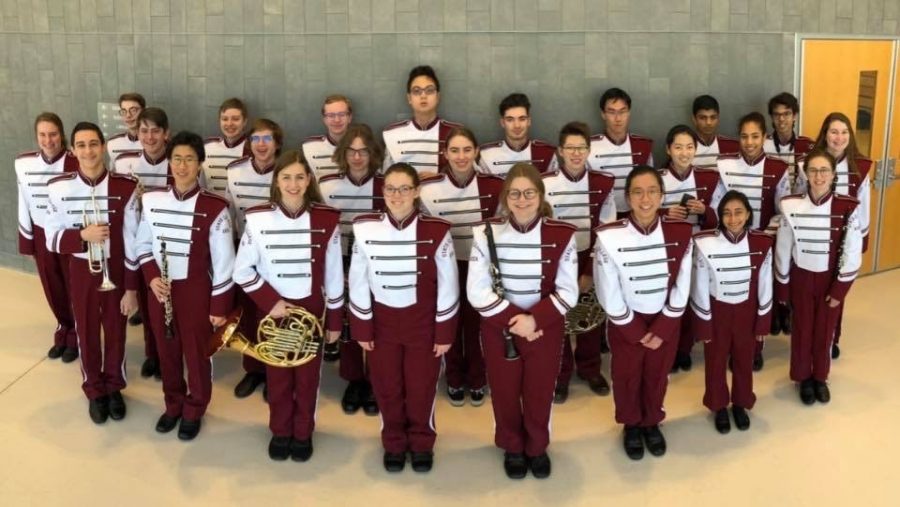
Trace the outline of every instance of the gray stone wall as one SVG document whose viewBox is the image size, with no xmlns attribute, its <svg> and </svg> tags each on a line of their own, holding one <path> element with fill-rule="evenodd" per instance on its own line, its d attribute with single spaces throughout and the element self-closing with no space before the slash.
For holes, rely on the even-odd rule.
<svg viewBox="0 0 900 507">
<path fill-rule="evenodd" d="M 524 91 L 532 98 L 535 135 L 553 141 L 561 124 L 576 119 L 587 121 L 596 131 L 602 128 L 597 112 L 598 95 L 609 86 L 622 86 L 633 96 L 633 131 L 654 137 L 659 145 L 670 125 L 688 121 L 692 97 L 709 92 L 721 100 L 725 133 L 734 134 L 734 121 L 745 112 L 764 109 L 767 97 L 793 86 L 795 32 L 893 35 L 898 31 L 900 0 L 171 0 L 0 0 L 0 159 L 7 168 L 0 172 L 0 265 L 31 270 L 31 261 L 16 255 L 16 194 L 12 162 L 16 152 L 33 149 L 32 119 L 44 109 L 60 113 L 68 129 L 79 120 L 97 121 L 97 102 L 114 102 L 121 92 L 137 90 L 152 104 L 167 109 L 174 129 L 191 129 L 208 136 L 217 133 L 216 110 L 222 99 L 236 95 L 248 101 L 252 116 L 267 116 L 284 125 L 290 145 L 322 129 L 318 113 L 323 96 L 338 91 L 354 99 L 356 118 L 377 128 L 408 115 L 403 87 L 409 67 L 422 63 L 434 65 L 442 82 L 442 116 L 471 125 L 483 142 L 500 137 L 495 104 L 510 91 Z"/>
</svg>

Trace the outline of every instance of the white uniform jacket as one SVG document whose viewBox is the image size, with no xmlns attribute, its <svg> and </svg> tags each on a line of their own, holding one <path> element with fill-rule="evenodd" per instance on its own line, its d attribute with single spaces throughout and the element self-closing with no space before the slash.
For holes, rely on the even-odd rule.
<svg viewBox="0 0 900 507">
<path fill-rule="evenodd" d="M 694 166 L 690 167 L 684 175 L 679 175 L 671 166 L 660 170 L 664 185 L 664 194 L 662 207 L 666 208 L 679 205 L 683 196 L 687 195 L 704 203 L 706 210 L 703 215 L 689 214 L 685 220 L 692 224 L 697 232 L 700 227 L 707 228 L 714 228 L 717 224 L 716 209 L 725 192 L 724 188 L 720 183 L 719 174 L 714 170 L 704 169 Z"/>
<path fill-rule="evenodd" d="M 479 168 L 482 173 L 494 175 L 504 178 L 513 165 L 517 163 L 528 163 L 533 165 L 542 173 L 547 172 L 555 157 L 556 147 L 544 141 L 535 139 L 527 142 L 522 148 L 517 150 L 513 148 L 504 140 L 484 144 L 479 148 L 480 155 Z"/>
<path fill-rule="evenodd" d="M 778 228 L 781 198 L 790 194 L 791 183 L 786 164 L 781 160 L 761 154 L 756 160 L 746 160 L 742 155 L 720 156 L 718 160 L 718 169 L 722 195 L 729 190 L 740 191 L 746 195 L 753 209 L 753 229 L 766 230 L 772 233 Z"/>
<path fill-rule="evenodd" d="M 312 136 L 303 140 L 301 144 L 304 155 L 312 170 L 318 180 L 325 176 L 335 174 L 339 171 L 339 167 L 332 159 L 337 143 L 327 135 Z"/>
<path fill-rule="evenodd" d="M 352 249 L 353 228 L 352 223 L 354 218 L 362 214 L 369 214 L 381 211 L 384 207 L 383 184 L 384 178 L 380 175 L 372 175 L 356 182 L 350 175 L 340 174 L 332 174 L 322 177 L 319 181 L 319 188 L 326 204 L 341 211 L 340 225 L 342 240 L 342 252 L 344 256 L 349 256 Z"/>
<path fill-rule="evenodd" d="M 246 134 L 242 136 L 230 144 L 224 137 L 211 137 L 206 139 L 204 143 L 205 157 L 200 178 L 202 188 L 221 196 L 227 196 L 227 168 L 230 163 L 249 155 L 249 145 Z"/>
<path fill-rule="evenodd" d="M 717 159 L 719 155 L 734 155 L 739 154 L 740 147 L 739 142 L 735 139 L 719 135 L 717 135 L 711 143 L 706 144 L 701 140 L 697 143 L 694 164 L 696 168 L 717 170 Z"/>
<path fill-rule="evenodd" d="M 857 159 L 857 170 L 860 174 L 855 174 L 850 172 L 846 156 L 837 162 L 835 178 L 835 193 L 849 195 L 859 200 L 859 214 L 860 228 L 863 239 L 863 252 L 867 251 L 870 222 L 871 190 L 870 172 L 872 165 L 872 160 L 863 158 Z M 805 194 L 808 190 L 808 182 L 804 169 L 804 163 L 799 161 L 794 193 Z"/>
<path fill-rule="evenodd" d="M 242 234 L 245 220 L 244 213 L 247 209 L 270 201 L 272 180 L 274 172 L 274 164 L 267 168 L 263 169 L 258 168 L 252 157 L 244 157 L 229 164 L 227 170 L 227 189 L 225 197 L 230 204 L 236 237 L 240 238 Z"/>
<path fill-rule="evenodd" d="M 150 160 L 144 152 L 126 152 L 118 156 L 115 160 L 114 168 L 113 172 L 120 174 L 125 174 L 133 176 L 144 190 L 167 187 L 172 181 L 171 171 L 168 159 L 164 155 L 158 160 Z"/>
<path fill-rule="evenodd" d="M 399 162 L 410 163 L 419 173 L 426 172 L 437 172 L 447 164 L 444 154 L 446 139 L 451 129 L 462 125 L 437 118 L 430 124 L 421 129 L 412 119 L 394 123 L 386 127 L 383 132 L 383 136 L 385 147 L 385 158 L 383 167 L 385 170 L 393 164 Z"/>
<path fill-rule="evenodd" d="M 106 141 L 106 146 L 110 162 L 113 163 L 118 156 L 127 152 L 140 152 L 143 148 L 137 136 L 132 137 L 128 132 L 122 132 L 109 137 Z"/>
<path fill-rule="evenodd" d="M 590 150 L 587 162 L 590 167 L 596 170 L 602 170 L 613 174 L 616 180 L 614 190 L 616 210 L 621 213 L 631 210 L 624 193 L 626 176 L 635 166 L 642 165 L 653 167 L 652 139 L 629 133 L 621 144 L 617 144 L 606 135 L 600 134 L 591 137 Z"/>
<path fill-rule="evenodd" d="M 18 193 L 18 252 L 25 255 L 33 255 L 35 251 L 33 226 L 37 226 L 43 229 L 47 215 L 48 185 L 49 180 L 66 172 L 78 171 L 78 160 L 70 153 L 64 150 L 51 160 L 46 159 L 41 151 L 33 151 L 19 154 L 16 158 L 14 163 Z"/>
</svg>

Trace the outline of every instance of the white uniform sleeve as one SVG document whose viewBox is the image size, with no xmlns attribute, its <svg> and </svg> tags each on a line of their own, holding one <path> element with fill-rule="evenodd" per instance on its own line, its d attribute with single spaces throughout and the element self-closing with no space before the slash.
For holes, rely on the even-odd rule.
<svg viewBox="0 0 900 507">
<path fill-rule="evenodd" d="M 153 233 L 152 228 L 149 222 L 147 213 L 142 213 L 140 219 L 137 231 L 135 237 L 135 258 L 139 266 L 154 260 L 152 249 L 153 243 Z M 142 209 L 146 209 L 143 205 L 143 197 L 142 200 Z"/>
<path fill-rule="evenodd" d="M 757 277 L 758 316 L 763 316 L 771 310 L 773 295 L 773 282 L 772 278 L 773 260 L 773 253 L 771 248 L 766 251 L 766 256 L 760 267 Z"/>
<path fill-rule="evenodd" d="M 612 191 L 605 199 L 599 210 L 599 221 L 602 223 L 608 223 L 617 219 L 617 213 L 614 195 Z"/>
<path fill-rule="evenodd" d="M 553 304 L 560 313 L 564 316 L 578 303 L 579 295 L 577 250 L 575 236 L 573 235 L 560 257 L 555 280 L 555 291 L 552 297 Z"/>
<path fill-rule="evenodd" d="M 210 227 L 209 240 L 209 247 L 211 258 L 212 280 L 212 297 L 227 292 L 234 284 L 232 278 L 235 261 L 235 253 L 233 240 L 232 223 L 227 209 L 223 209 L 216 218 Z"/>
<path fill-rule="evenodd" d="M 790 280 L 791 257 L 794 243 L 793 230 L 791 225 L 786 219 L 778 230 L 776 238 L 774 265 L 776 280 L 781 284 L 788 284 Z"/>
<path fill-rule="evenodd" d="M 689 298 L 691 285 L 691 271 L 693 260 L 693 241 L 690 241 L 684 254 L 677 274 L 675 283 L 669 292 L 668 300 L 663 309 L 662 314 L 668 317 L 675 318 L 679 317 L 683 314 Z"/>
<path fill-rule="evenodd" d="M 29 241 L 33 241 L 33 222 L 30 214 L 30 210 L 26 196 L 23 182 L 19 179 L 17 174 L 16 182 L 17 182 L 18 206 L 18 226 L 19 234 L 25 239 Z"/>
<path fill-rule="evenodd" d="M 789 171 L 786 170 L 776 186 L 774 196 L 776 208 L 776 214 L 781 215 L 781 199 L 786 196 L 791 194 L 790 176 Z"/>
<path fill-rule="evenodd" d="M 801 193 L 806 194 L 808 187 L 808 181 L 804 169 L 804 161 L 798 161 L 796 165 L 796 175 L 794 189 L 794 193 Z"/>
<path fill-rule="evenodd" d="M 137 185 L 128 200 L 124 208 L 123 223 L 123 227 L 125 263 L 126 268 L 131 271 L 138 271 L 139 267 L 137 251 L 137 237 L 140 221 L 140 204 L 139 189 Z"/>
<path fill-rule="evenodd" d="M 701 249 L 697 246 L 695 241 L 693 282 L 691 290 L 691 306 L 697 316 L 701 319 L 707 321 L 711 320 L 710 290 L 711 278 L 711 274 L 707 260 Z"/>
<path fill-rule="evenodd" d="M 340 224 L 335 226 L 332 236 L 328 242 L 327 246 L 325 263 L 325 283 L 326 305 L 327 309 L 338 309 L 344 306 L 344 276 L 341 241 L 341 233 Z"/>
<path fill-rule="evenodd" d="M 627 305 L 623 295 L 617 267 L 606 250 L 599 235 L 595 243 L 594 262 L 594 281 L 597 298 L 612 323 L 622 326 L 629 324 L 634 318 L 633 312 Z"/>
<path fill-rule="evenodd" d="M 348 276 L 349 280 L 349 302 L 352 315 L 358 319 L 367 321 L 372 319 L 372 302 L 369 275 L 368 257 L 361 247 L 359 241 L 354 241 L 352 250 L 351 263 Z M 353 224 L 353 235 L 358 238 L 357 224 Z"/>
<path fill-rule="evenodd" d="M 506 309 L 510 303 L 496 294 L 493 289 L 490 271 L 490 261 L 485 232 L 486 225 L 473 227 L 473 238 L 468 267 L 468 277 L 466 283 L 466 289 L 468 300 L 472 307 L 484 317 L 490 317 L 500 313 Z"/>
<path fill-rule="evenodd" d="M 264 285 L 266 281 L 260 276 L 257 270 L 260 260 L 259 252 L 250 227 L 246 227 L 243 234 L 236 254 L 232 276 L 233 282 L 240 286 L 244 292 L 249 293 L 256 291 Z"/>
<path fill-rule="evenodd" d="M 718 217 L 718 206 L 724 196 L 726 192 L 725 187 L 720 177 L 717 183 L 716 187 L 713 192 L 710 199 L 709 207 L 711 210 L 713 215 L 715 215 L 717 220 L 721 220 L 721 217 Z"/>
<path fill-rule="evenodd" d="M 863 238 L 867 238 L 869 234 L 870 218 L 870 203 L 871 195 L 869 174 L 867 174 L 865 178 L 860 182 L 860 186 L 857 190 L 857 198 L 859 202 L 857 209 L 859 212 L 859 219 L 860 233 Z"/>
<path fill-rule="evenodd" d="M 459 282 L 458 269 L 452 237 L 448 230 L 436 251 L 435 260 L 437 271 L 437 295 L 436 322 L 443 322 L 449 320 L 457 313 L 459 306 Z"/>
<path fill-rule="evenodd" d="M 857 206 L 848 218 L 841 253 L 841 257 L 838 261 L 840 265 L 837 281 L 845 283 L 852 282 L 856 278 L 862 263 L 862 239 L 860 219 L 860 206 Z"/>
<path fill-rule="evenodd" d="M 66 210 L 61 208 L 61 197 L 58 193 L 54 191 L 54 185 L 48 185 L 48 197 L 47 216 L 45 222 L 45 227 L 46 247 L 50 252 L 60 253 L 60 241 L 58 241 L 64 231 L 71 226 L 69 219 L 67 221 Z"/>
</svg>

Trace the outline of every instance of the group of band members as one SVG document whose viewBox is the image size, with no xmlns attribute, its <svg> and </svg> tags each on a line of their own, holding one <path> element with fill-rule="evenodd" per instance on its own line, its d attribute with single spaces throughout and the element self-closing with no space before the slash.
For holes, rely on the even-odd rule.
<svg viewBox="0 0 900 507">
<path fill-rule="evenodd" d="M 120 111 L 128 131 L 106 141 L 98 126 L 82 121 L 72 131 L 69 150 L 61 120 L 54 113 L 40 113 L 33 126 L 40 150 L 17 156 L 20 253 L 34 256 L 47 300 L 58 323 L 49 357 L 81 362 L 90 418 L 97 424 L 125 417 L 125 320 L 140 307 L 145 329 L 144 377 L 161 376 L 166 406 L 155 428 L 189 441 L 197 435 L 211 396 L 210 336 L 235 306 L 242 308 L 242 334 L 253 338 L 262 318 L 282 319 L 298 306 L 325 320 L 324 352 L 302 366 L 274 367 L 246 356 L 235 396 L 247 397 L 263 382 L 270 411 L 270 458 L 307 461 L 311 454 L 322 359 L 340 359 L 340 376 L 348 382 L 340 404 L 346 413 L 382 414 L 383 467 L 397 473 L 409 459 L 415 472 L 431 470 L 436 436 L 434 406 L 442 362 L 446 366 L 449 403 L 481 405 L 490 387 L 496 445 L 504 451 L 503 469 L 510 478 L 550 476 L 549 428 L 552 403 L 565 403 L 573 370 L 601 397 L 612 390 L 600 371 L 601 355 L 609 347 L 616 421 L 624 425 L 624 450 L 631 459 L 666 453 L 666 442 L 660 428 L 669 372 L 690 369 L 693 342 L 704 342 L 706 389 L 703 399 L 719 432 L 749 428 L 754 402 L 752 371 L 761 369 L 763 337 L 783 330 L 792 334 L 790 375 L 804 404 L 829 401 L 828 372 L 837 355 L 843 302 L 858 271 L 868 232 L 870 161 L 859 154 L 849 119 L 838 112 L 827 116 L 815 141 L 795 135 L 798 100 L 784 92 L 770 100 L 771 134 L 761 113 L 742 116 L 737 141 L 718 134 L 719 103 L 707 94 L 693 101 L 693 125 L 675 125 L 665 138 L 667 162 L 654 170 L 651 139 L 630 133 L 631 98 L 621 89 L 606 90 L 598 105 L 607 130 L 592 137 L 586 124 L 571 121 L 560 129 L 557 147 L 530 137 L 530 102 L 521 92 L 505 97 L 498 108 L 505 139 L 480 146 L 471 130 L 437 117 L 441 85 L 431 66 L 411 70 L 406 91 L 413 118 L 386 127 L 381 144 L 367 125 L 354 123 L 351 100 L 329 95 L 321 109 L 327 134 L 304 139 L 301 150 L 283 150 L 284 130 L 272 120 L 258 119 L 249 127 L 247 107 L 238 99 L 227 99 L 218 111 L 222 136 L 205 140 L 187 131 L 171 136 L 166 113 L 132 92 L 120 97 Z M 580 302 L 595 297 L 606 313 L 605 325 L 571 339 L 565 330 L 566 314 Z"/>
</svg>

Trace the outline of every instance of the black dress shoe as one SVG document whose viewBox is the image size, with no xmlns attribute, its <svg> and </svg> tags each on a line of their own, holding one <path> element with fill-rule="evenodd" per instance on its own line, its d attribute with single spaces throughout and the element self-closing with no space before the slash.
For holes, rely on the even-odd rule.
<svg viewBox="0 0 900 507">
<path fill-rule="evenodd" d="M 716 430 L 721 434 L 726 434 L 730 432 L 731 426 L 729 417 L 728 410 L 723 408 L 723 409 L 718 410 L 715 414 L 714 422 Z"/>
<path fill-rule="evenodd" d="M 454 387 L 448 386 L 447 392 L 450 404 L 455 407 L 462 407 L 465 403 L 465 397 L 466 391 L 464 387 Z"/>
<path fill-rule="evenodd" d="M 813 388 L 816 400 L 824 404 L 830 402 L 830 390 L 826 382 L 818 381 L 813 381 L 814 383 Z"/>
<path fill-rule="evenodd" d="M 265 382 L 265 374 L 257 372 L 248 372 L 234 388 L 234 393 L 237 398 L 245 398 L 251 395 L 259 385 Z"/>
<path fill-rule="evenodd" d="M 160 433 L 167 433 L 173 430 L 176 426 L 180 418 L 179 416 L 170 416 L 164 413 L 159 418 L 155 427 L 155 430 Z"/>
<path fill-rule="evenodd" d="M 362 396 L 361 394 L 363 411 L 368 416 L 377 416 L 379 413 L 378 403 L 370 383 L 366 382 Z"/>
<path fill-rule="evenodd" d="M 642 436 L 642 429 L 639 427 L 633 426 L 626 426 L 624 434 L 624 448 L 628 457 L 633 460 L 639 460 L 643 458 L 644 454 L 644 446 Z"/>
<path fill-rule="evenodd" d="M 70 363 L 79 357 L 79 353 L 78 348 L 74 347 L 66 347 L 61 355 L 61 361 L 64 363 Z"/>
<path fill-rule="evenodd" d="M 479 389 L 470 389 L 469 394 L 470 404 L 475 407 L 483 405 L 485 398 L 485 391 L 484 387 Z"/>
<path fill-rule="evenodd" d="M 273 436 L 270 441 L 268 448 L 268 454 L 271 459 L 277 461 L 285 461 L 291 454 L 292 437 L 286 436 Z"/>
<path fill-rule="evenodd" d="M 551 461 L 549 457 L 546 453 L 540 455 L 535 457 L 531 457 L 528 459 L 533 476 L 538 479 L 543 479 L 549 477 L 551 473 Z"/>
<path fill-rule="evenodd" d="M 144 361 L 141 367 L 140 373 L 141 377 L 145 378 L 149 378 L 158 374 L 160 369 L 159 362 L 157 358 L 153 358 L 147 357 Z"/>
<path fill-rule="evenodd" d="M 47 353 L 47 357 L 51 359 L 57 359 L 61 357 L 66 348 L 64 345 L 54 345 L 49 349 Z"/>
<path fill-rule="evenodd" d="M 799 393 L 801 401 L 805 405 L 812 405 L 816 399 L 814 387 L 814 380 L 811 378 L 805 380 L 800 383 Z"/>
<path fill-rule="evenodd" d="M 124 419 L 126 412 L 126 406 L 121 391 L 114 391 L 109 396 L 109 414 L 110 418 L 117 421 Z"/>
<path fill-rule="evenodd" d="M 503 464 L 506 475 L 511 479 L 523 479 L 527 474 L 528 467 L 525 455 L 521 453 L 512 453 L 506 452 L 504 455 L 504 462 Z"/>
<path fill-rule="evenodd" d="M 361 408 L 362 402 L 361 395 L 365 381 L 350 381 L 347 386 L 342 397 L 341 406 L 345 414 L 353 414 Z"/>
<path fill-rule="evenodd" d="M 564 384 L 557 384 L 555 388 L 554 393 L 553 404 L 561 404 L 565 403 L 568 398 L 569 394 L 569 389 L 568 385 Z"/>
<path fill-rule="evenodd" d="M 180 440 L 187 441 L 193 440 L 198 434 L 201 428 L 201 421 L 200 419 L 192 421 L 186 419 L 182 419 L 178 431 L 178 437 Z"/>
<path fill-rule="evenodd" d="M 313 447 L 311 439 L 303 440 L 295 440 L 291 440 L 290 449 L 291 460 L 298 462 L 305 462 L 309 460 L 313 453 Z"/>
<path fill-rule="evenodd" d="M 654 456 L 663 456 L 666 452 L 667 447 L 665 439 L 657 424 L 643 429 L 643 434 L 647 450 Z"/>
<path fill-rule="evenodd" d="M 394 473 L 401 472 L 404 468 L 406 460 L 406 456 L 405 453 L 393 453 L 385 452 L 383 458 L 383 464 L 386 471 Z"/>
<path fill-rule="evenodd" d="M 831 358 L 833 359 L 837 359 L 840 357 L 841 351 L 838 344 L 834 342 L 831 348 Z"/>
<path fill-rule="evenodd" d="M 742 431 L 749 429 L 750 425 L 750 418 L 747 412 L 744 408 L 737 406 L 732 406 L 732 414 L 737 428 Z"/>
<path fill-rule="evenodd" d="M 340 351 L 338 341 L 333 343 L 326 343 L 323 347 L 323 355 L 322 359 L 326 362 L 333 362 L 337 361 L 340 357 Z"/>
<path fill-rule="evenodd" d="M 128 323 L 131 326 L 137 326 L 142 324 L 143 322 L 142 314 L 141 315 L 140 310 L 128 318 Z"/>
<path fill-rule="evenodd" d="M 760 353 L 755 356 L 753 361 L 752 368 L 754 372 L 759 372 L 757 371 L 763 370 L 762 369 L 764 365 L 764 360 L 762 354 Z"/>
<path fill-rule="evenodd" d="M 89 414 L 92 421 L 96 424 L 104 424 L 109 416 L 109 399 L 106 395 L 95 399 L 89 400 Z"/>
<path fill-rule="evenodd" d="M 598 376 L 593 378 L 587 379 L 590 389 L 596 394 L 600 396 L 605 396 L 609 395 L 610 391 L 610 386 L 608 382 L 602 374 L 598 374 Z"/>
<path fill-rule="evenodd" d="M 414 471 L 420 473 L 425 473 L 431 471 L 433 464 L 433 452 L 429 451 L 423 452 L 411 452 L 411 465 Z"/>
</svg>

